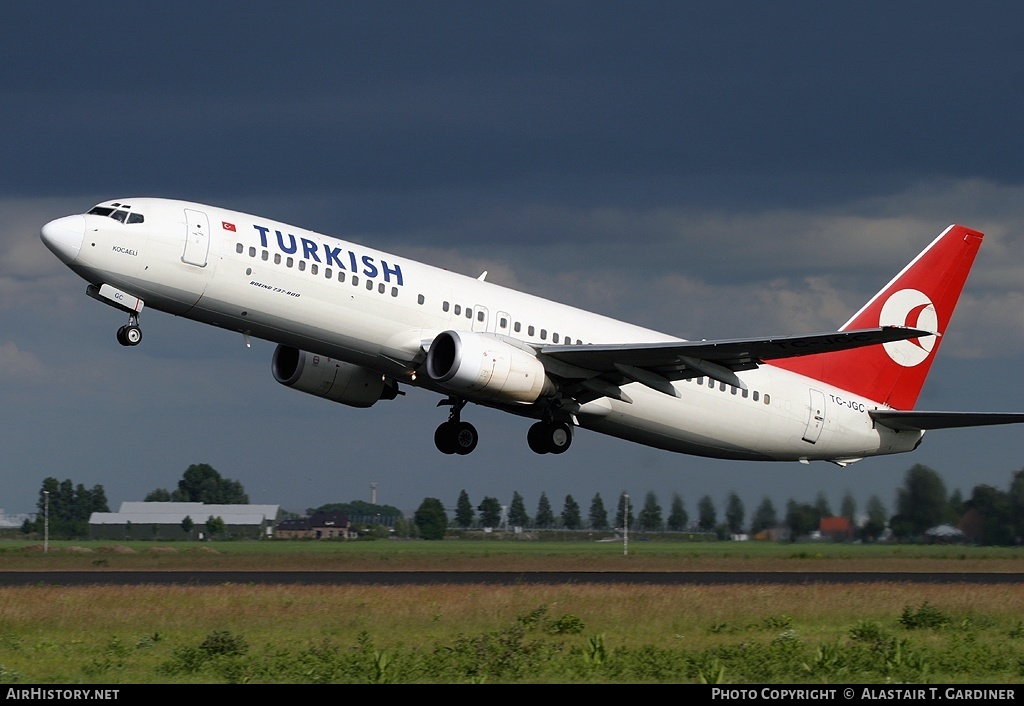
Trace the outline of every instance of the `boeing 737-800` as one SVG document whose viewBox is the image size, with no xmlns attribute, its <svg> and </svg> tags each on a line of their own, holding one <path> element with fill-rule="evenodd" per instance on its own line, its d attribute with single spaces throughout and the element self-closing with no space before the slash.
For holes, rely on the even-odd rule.
<svg viewBox="0 0 1024 706">
<path fill-rule="evenodd" d="M 128 314 L 116 337 L 123 346 L 137 345 L 143 337 L 138 323 L 144 306 L 276 343 L 271 373 L 283 385 L 357 408 L 396 398 L 403 383 L 440 393 L 451 410 L 433 435 L 439 451 L 466 455 L 477 446 L 478 433 L 461 415 L 467 403 L 486 405 L 536 420 L 526 438 L 535 453 L 566 452 L 578 427 L 673 451 L 718 458 L 770 461 L 826 460 L 843 465 L 866 457 L 914 450 L 927 429 L 1023 422 L 1024 414 L 924 412 L 913 409 L 984 235 L 959 225 L 950 226 L 836 332 L 763 338 L 689 341 L 510 289 L 349 242 L 247 214 L 188 202 L 151 198 L 106 201 L 84 214 L 59 218 L 41 227 L 41 239 L 56 256 L 88 283 L 87 294 Z"/>
</svg>

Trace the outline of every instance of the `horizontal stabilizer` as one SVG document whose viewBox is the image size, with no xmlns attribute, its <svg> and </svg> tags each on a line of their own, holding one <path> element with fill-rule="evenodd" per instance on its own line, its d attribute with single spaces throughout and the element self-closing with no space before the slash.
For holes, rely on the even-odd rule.
<svg viewBox="0 0 1024 706">
<path fill-rule="evenodd" d="M 870 410 L 869 414 L 876 423 L 900 431 L 917 431 L 1020 423 L 1024 423 L 1024 413 L 983 413 L 936 411 Z"/>
</svg>

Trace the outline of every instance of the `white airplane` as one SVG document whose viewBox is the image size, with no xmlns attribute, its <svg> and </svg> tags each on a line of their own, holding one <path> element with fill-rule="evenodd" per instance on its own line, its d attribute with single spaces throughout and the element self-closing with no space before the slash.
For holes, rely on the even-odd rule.
<svg viewBox="0 0 1024 706">
<path fill-rule="evenodd" d="M 435 446 L 444 453 L 469 454 L 477 445 L 478 433 L 460 414 L 467 403 L 486 405 L 536 420 L 526 438 L 535 453 L 566 452 L 576 426 L 675 452 L 728 459 L 848 463 L 870 456 L 912 451 L 927 429 L 1024 422 L 1024 414 L 925 412 L 912 410 L 984 235 L 959 225 L 950 226 L 837 332 L 766 338 L 688 341 L 486 282 L 401 257 L 259 217 L 200 204 L 155 198 L 132 198 L 101 203 L 87 213 L 59 218 L 41 227 L 41 239 L 56 256 L 89 283 L 87 294 L 128 314 L 128 323 L 116 332 L 122 346 L 141 342 L 139 318 L 144 306 L 166 312 L 277 343 L 272 362 L 274 379 L 288 387 L 358 408 L 397 397 L 402 383 L 445 394 L 450 417 L 435 430 Z"/>
</svg>

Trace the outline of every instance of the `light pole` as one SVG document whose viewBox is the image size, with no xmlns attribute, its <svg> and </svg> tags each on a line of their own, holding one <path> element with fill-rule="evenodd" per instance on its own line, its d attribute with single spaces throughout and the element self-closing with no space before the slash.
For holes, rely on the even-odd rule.
<svg viewBox="0 0 1024 706">
<path fill-rule="evenodd" d="M 49 515 L 49 491 L 44 490 L 44 553 L 48 553 Z"/>
<path fill-rule="evenodd" d="M 624 556 L 628 556 L 628 533 L 629 511 L 629 494 L 624 494 L 624 509 L 623 526 L 624 524 L 623 540 Z"/>
</svg>

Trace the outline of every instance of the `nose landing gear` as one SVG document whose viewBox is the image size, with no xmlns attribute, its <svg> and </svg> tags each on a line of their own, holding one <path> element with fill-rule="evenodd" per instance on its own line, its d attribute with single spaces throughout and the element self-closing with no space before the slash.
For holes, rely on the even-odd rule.
<svg viewBox="0 0 1024 706">
<path fill-rule="evenodd" d="M 128 324 L 119 328 L 116 336 L 119 343 L 124 346 L 136 346 L 142 341 L 142 333 L 139 324 L 139 315 L 144 307 L 144 301 L 135 296 L 106 284 L 100 285 L 89 285 L 86 290 L 87 295 L 103 303 L 129 314 Z"/>
<path fill-rule="evenodd" d="M 116 335 L 117 341 L 123 346 L 136 346 L 142 341 L 142 332 L 138 322 L 138 315 L 133 312 L 130 315 L 128 324 L 119 328 Z"/>
</svg>

